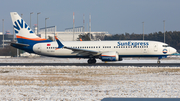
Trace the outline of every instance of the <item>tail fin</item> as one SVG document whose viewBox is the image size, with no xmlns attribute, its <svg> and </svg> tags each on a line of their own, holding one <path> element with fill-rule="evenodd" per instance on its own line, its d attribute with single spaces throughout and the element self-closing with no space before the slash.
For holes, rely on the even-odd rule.
<svg viewBox="0 0 180 101">
<path fill-rule="evenodd" d="M 31 44 L 39 42 L 50 42 L 49 40 L 40 38 L 36 35 L 26 23 L 18 14 L 17 12 L 12 12 L 10 13 L 14 29 L 14 31 L 15 31 L 18 42 L 19 43 L 27 44 L 31 43 Z"/>
</svg>

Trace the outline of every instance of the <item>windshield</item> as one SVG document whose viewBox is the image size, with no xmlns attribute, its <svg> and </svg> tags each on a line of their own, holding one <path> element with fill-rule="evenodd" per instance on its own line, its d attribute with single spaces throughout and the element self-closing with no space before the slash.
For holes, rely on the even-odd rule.
<svg viewBox="0 0 180 101">
<path fill-rule="evenodd" d="M 163 47 L 171 47 L 168 45 L 163 45 Z"/>
</svg>

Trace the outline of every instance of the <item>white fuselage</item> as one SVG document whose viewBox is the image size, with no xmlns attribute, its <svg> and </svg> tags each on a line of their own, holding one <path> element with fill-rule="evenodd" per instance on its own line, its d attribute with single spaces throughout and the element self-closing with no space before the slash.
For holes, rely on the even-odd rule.
<svg viewBox="0 0 180 101">
<path fill-rule="evenodd" d="M 128 40 L 124 41 L 77 41 L 61 42 L 65 45 L 64 46 L 81 49 L 97 51 L 101 53 L 110 51 L 114 51 L 117 52 L 120 57 L 151 57 L 166 56 L 172 54 L 176 52 L 176 49 L 173 48 L 164 43 L 155 41 L 141 41 L 131 40 Z M 84 56 L 82 55 L 83 54 L 79 55 L 71 50 L 63 48 L 59 49 L 56 49 L 58 46 L 57 42 L 50 42 L 48 43 L 38 43 L 33 46 L 33 51 L 38 54 L 43 55 L 49 56 L 66 57 L 73 57 Z M 165 50 L 166 52 L 163 51 Z"/>
</svg>

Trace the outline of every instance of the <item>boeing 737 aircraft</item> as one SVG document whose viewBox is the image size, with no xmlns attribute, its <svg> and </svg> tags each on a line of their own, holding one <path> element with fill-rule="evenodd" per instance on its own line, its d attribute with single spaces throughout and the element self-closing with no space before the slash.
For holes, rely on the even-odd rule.
<svg viewBox="0 0 180 101">
<path fill-rule="evenodd" d="M 173 54 L 177 52 L 176 49 L 173 48 L 164 43 L 155 41 L 129 40 L 108 41 L 61 41 L 55 36 L 56 41 L 53 41 L 38 37 L 18 14 L 17 12 L 11 12 L 10 14 L 11 16 L 14 29 L 17 39 L 17 43 L 11 43 L 11 46 L 28 52 L 46 56 L 62 58 L 86 58 L 88 59 L 88 63 L 91 64 L 96 63 L 96 59 L 100 59 L 103 61 L 122 61 L 123 56 L 124 57 L 157 57 L 158 59 L 157 63 L 160 63 L 160 59 L 165 58 L 169 55 Z"/>
</svg>

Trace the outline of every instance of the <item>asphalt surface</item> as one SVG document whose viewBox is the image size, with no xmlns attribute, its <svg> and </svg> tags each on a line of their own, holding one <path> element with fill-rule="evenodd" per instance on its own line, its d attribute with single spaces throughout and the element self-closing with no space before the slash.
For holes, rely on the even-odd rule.
<svg viewBox="0 0 180 101">
<path fill-rule="evenodd" d="M 136 66 L 140 67 L 147 66 L 154 66 L 158 67 L 157 66 L 165 67 L 169 66 L 167 67 L 172 67 L 177 66 L 175 67 L 180 67 L 180 63 L 159 63 L 161 64 L 153 63 L 98 63 L 94 64 L 82 63 L 0 63 L 0 66 Z"/>
</svg>

